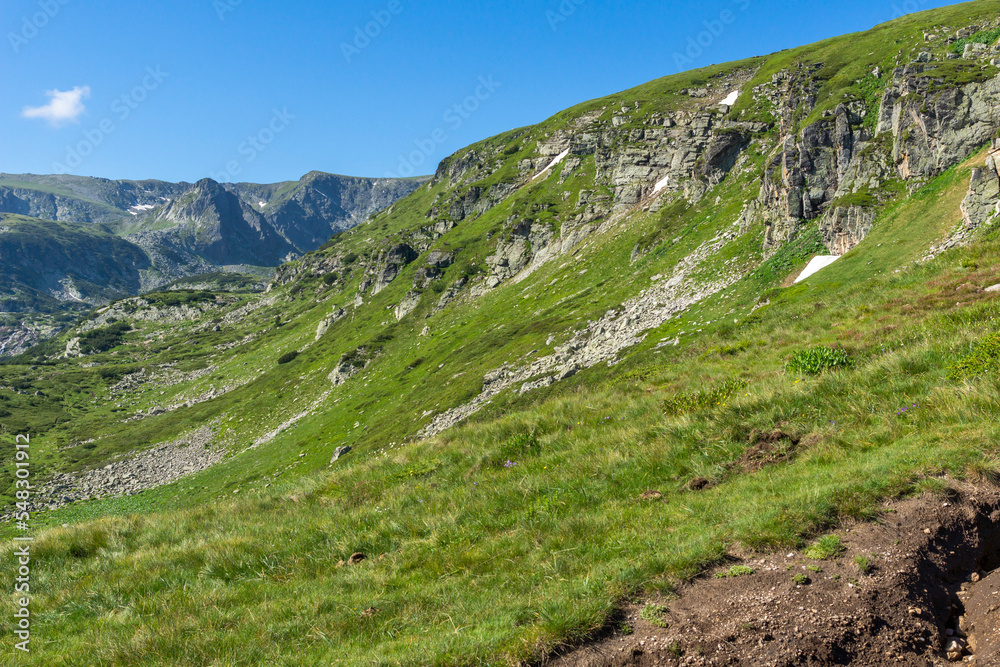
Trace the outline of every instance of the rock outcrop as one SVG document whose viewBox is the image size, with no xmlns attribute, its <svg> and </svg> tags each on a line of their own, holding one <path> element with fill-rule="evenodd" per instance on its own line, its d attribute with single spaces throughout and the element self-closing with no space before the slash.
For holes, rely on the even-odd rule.
<svg viewBox="0 0 1000 667">
<path fill-rule="evenodd" d="M 374 285 L 371 292 L 374 296 L 383 290 L 396 279 L 403 268 L 412 262 L 418 257 L 418 253 L 407 244 L 398 244 L 391 247 L 380 256 L 376 263 Z"/>
<path fill-rule="evenodd" d="M 973 169 L 971 178 L 969 191 L 961 206 L 965 230 L 976 230 L 1000 214 L 1000 165 L 997 160 L 1000 155 L 1000 140 L 996 140 L 994 151 L 988 158 L 984 167 Z"/>
</svg>

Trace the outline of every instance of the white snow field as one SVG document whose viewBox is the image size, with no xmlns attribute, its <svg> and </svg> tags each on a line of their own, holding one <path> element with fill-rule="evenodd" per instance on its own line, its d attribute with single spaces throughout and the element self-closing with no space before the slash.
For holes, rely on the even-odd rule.
<svg viewBox="0 0 1000 667">
<path fill-rule="evenodd" d="M 808 278 L 824 268 L 830 265 L 840 257 L 838 256 L 815 256 L 809 263 L 800 275 L 796 278 L 795 283 L 798 283 Z"/>
<path fill-rule="evenodd" d="M 567 157 L 570 151 L 567 149 L 560 154 L 544 169 L 534 176 L 532 180 L 536 180 L 548 172 L 557 165 L 564 159 Z"/>
</svg>

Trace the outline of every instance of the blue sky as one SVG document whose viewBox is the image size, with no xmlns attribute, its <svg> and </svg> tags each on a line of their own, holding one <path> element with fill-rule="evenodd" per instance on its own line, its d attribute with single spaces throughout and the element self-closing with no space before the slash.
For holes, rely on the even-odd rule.
<svg viewBox="0 0 1000 667">
<path fill-rule="evenodd" d="M 296 179 L 310 170 L 365 176 L 432 172 L 442 158 L 470 143 L 516 127 L 536 123 L 569 106 L 685 69 L 767 53 L 874 26 L 906 12 L 953 4 L 931 0 L 843 0 L 834 4 L 791 0 L 710 0 L 698 3 L 603 0 L 458 1 L 360 0 L 345 2 L 238 0 L 6 0 L 0 7 L 3 40 L 0 47 L 0 173 L 67 173 L 118 178 L 194 181 L 205 176 L 234 181 L 271 182 Z M 710 28 L 716 31 L 706 48 L 689 61 L 679 61 L 692 39 Z M 736 18 L 723 25 L 724 10 Z"/>
</svg>

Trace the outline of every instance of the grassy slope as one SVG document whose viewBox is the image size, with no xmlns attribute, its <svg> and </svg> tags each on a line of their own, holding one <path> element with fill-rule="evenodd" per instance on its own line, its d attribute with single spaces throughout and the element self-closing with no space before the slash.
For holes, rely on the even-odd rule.
<svg viewBox="0 0 1000 667">
<path fill-rule="evenodd" d="M 410 287 L 416 262 L 386 290 L 311 346 L 318 320 L 356 295 L 360 270 L 327 288 L 317 276 L 278 293 L 280 300 L 220 332 L 196 332 L 197 323 L 172 327 L 142 325 L 125 346 L 86 360 L 103 364 L 101 374 L 79 368 L 76 362 L 45 366 L 23 395 L 0 391 L 7 432 L 32 432 L 37 476 L 52 468 L 95 466 L 117 453 L 167 440 L 203 423 L 216 423 L 220 439 L 234 454 L 329 391 L 326 375 L 340 355 L 368 342 L 384 348 L 375 362 L 288 431 L 207 471 L 136 497 L 84 503 L 44 516 L 47 525 L 75 524 L 47 532 L 38 546 L 36 616 L 49 645 L 38 664 L 69 664 L 80 647 L 94 645 L 95 664 L 312 664 L 326 660 L 458 664 L 523 657 L 601 625 L 622 596 L 660 591 L 721 557 L 736 540 L 758 548 L 790 544 L 841 515 L 865 515 L 879 497 L 908 491 L 942 473 L 960 474 L 991 465 L 996 388 L 990 380 L 948 380 L 948 370 L 992 324 L 994 300 L 954 291 L 961 283 L 994 284 L 998 246 L 994 239 L 901 273 L 956 222 L 970 167 L 964 164 L 884 214 L 868 239 L 848 256 L 800 286 L 768 293 L 772 304 L 750 315 L 762 295 L 808 259 L 808 234 L 738 284 L 654 331 L 615 367 L 597 366 L 553 387 L 520 397 L 506 394 L 464 426 L 428 442 L 398 446 L 438 412 L 478 394 L 484 372 L 546 346 L 547 337 L 604 314 L 735 220 L 753 178 L 733 176 L 692 209 L 661 216 L 643 214 L 526 279 L 425 319 L 436 293 L 399 324 L 388 310 Z M 587 188 L 592 161 L 561 186 L 558 172 L 442 238 L 441 247 L 462 248 L 444 282 L 476 270 L 509 216 Z M 371 254 L 396 234 L 428 224 L 424 215 L 444 185 L 421 190 L 323 252 Z M 750 432 L 778 425 L 812 440 L 792 462 L 743 476 L 730 466 L 749 444 Z M 170 360 L 187 371 L 212 364 L 211 375 L 170 388 L 141 393 L 122 406 L 108 400 L 107 387 L 126 371 Z M 783 371 L 792 352 L 836 341 L 852 352 L 854 369 L 803 379 Z M 114 423 L 128 414 L 238 380 L 248 384 L 213 401 L 126 425 Z M 748 382 L 740 393 L 688 414 L 665 413 L 664 402 L 723 385 L 732 376 Z M 482 143 L 519 146 L 508 164 L 533 153 L 535 141 L 571 116 Z M 751 266 L 760 261 L 758 229 L 727 250 Z M 22 367 L 0 365 L 0 385 L 26 381 Z M 661 91 L 695 84 L 698 73 L 650 84 Z M 211 347 L 251 333 L 259 337 L 237 350 L 218 352 Z M 357 449 L 325 473 L 331 450 L 344 443 Z M 374 557 L 361 567 L 335 567 L 356 549 Z M 716 482 L 707 492 L 686 492 L 683 485 L 697 475 Z M 630 266 L 635 243 L 652 238 L 654 249 Z M 665 494 L 664 502 L 640 503 L 637 495 L 653 487 Z M 276 358 L 290 349 L 305 349 L 296 361 L 276 367 Z M 684 331 L 679 347 L 654 348 Z M 613 97 L 614 102 L 649 93 L 632 91 Z"/>
<path fill-rule="evenodd" d="M 914 226 L 944 232 L 956 221 L 950 202 L 965 186 L 950 173 L 915 196 L 905 216 L 888 214 L 856 252 L 799 286 L 785 291 L 757 318 L 665 350 L 638 349 L 617 369 L 581 374 L 576 391 L 535 401 L 504 417 L 481 420 L 424 443 L 349 456 L 332 472 L 243 497 L 181 511 L 113 519 L 48 531 L 37 545 L 36 622 L 59 647 L 45 649 L 45 665 L 70 664 L 77 647 L 93 645 L 94 664 L 314 664 L 324 661 L 461 664 L 519 657 L 599 626 L 623 596 L 661 591 L 722 557 L 735 541 L 757 549 L 801 544 L 802 535 L 845 516 L 865 516 L 881 497 L 934 486 L 934 477 L 992 469 L 998 388 L 993 378 L 955 382 L 947 372 L 983 334 L 994 331 L 1000 301 L 955 290 L 964 283 L 987 285 L 1000 281 L 1000 243 L 992 234 L 968 250 L 952 252 L 928 264 L 891 273 L 922 249 L 919 243 L 879 258 L 879 249 Z M 751 431 L 777 426 L 809 439 L 791 462 L 743 475 L 731 466 L 748 446 Z M 813 378 L 783 371 L 791 351 L 842 343 L 856 366 Z M 736 395 L 690 413 L 664 413 L 664 400 L 711 387 L 732 376 L 749 382 Z M 708 491 L 688 492 L 684 484 L 697 475 L 714 482 Z M 361 566 L 336 567 L 355 550 L 372 557 Z M 663 492 L 663 501 L 638 500 L 648 488 Z M 722 339 L 736 352 L 713 350 Z"/>
</svg>

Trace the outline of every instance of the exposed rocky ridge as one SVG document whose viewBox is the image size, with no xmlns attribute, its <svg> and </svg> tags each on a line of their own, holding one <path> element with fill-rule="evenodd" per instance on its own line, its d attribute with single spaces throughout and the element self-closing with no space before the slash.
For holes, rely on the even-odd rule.
<svg viewBox="0 0 1000 667">
<path fill-rule="evenodd" d="M 17 325 L 6 325 L 0 326 L 0 356 L 12 356 L 20 354 L 39 342 L 41 335 L 39 331 L 32 327 L 19 322 Z"/>
<path fill-rule="evenodd" d="M 93 305 L 159 288 L 183 277 L 222 271 L 258 273 L 321 246 L 334 233 L 348 229 L 418 188 L 424 179 L 365 179 L 312 172 L 298 182 L 271 185 L 221 184 L 206 178 L 195 184 L 154 181 L 118 181 L 69 176 L 0 175 L 0 214 L 33 216 L 0 226 L 0 296 L 4 302 L 3 310 L 33 312 L 58 310 L 62 301 Z"/>
<path fill-rule="evenodd" d="M 944 53 L 920 52 L 918 61 L 884 72 L 874 69 L 867 84 L 878 89 L 875 105 L 855 95 L 804 124 L 818 107 L 824 63 L 797 64 L 774 73 L 770 80 L 745 90 L 757 69 L 737 69 L 700 90 L 681 91 L 691 99 L 668 113 L 641 102 L 584 112 L 552 133 L 539 135 L 529 127 L 480 144 L 443 160 L 429 186 L 449 185 L 427 212 L 428 226 L 398 237 L 419 255 L 434 249 L 436 240 L 458 225 L 487 212 L 538 178 L 558 178 L 560 183 L 581 170 L 594 169 L 593 188 L 579 192 L 574 211 L 540 223 L 533 215 L 512 216 L 486 263 L 487 275 L 463 288 L 472 299 L 509 281 L 521 280 L 548 261 L 570 251 L 610 219 L 638 208 L 655 212 L 681 197 L 694 204 L 724 178 L 758 169 L 749 157 L 753 152 L 767 155 L 759 177 L 759 195 L 746 205 L 740 223 L 740 234 L 763 226 L 765 252 L 770 253 L 794 238 L 800 227 L 814 220 L 829 251 L 840 256 L 858 244 L 870 232 L 881 206 L 970 156 L 1000 130 L 1000 76 L 992 63 L 997 48 L 983 46 L 959 65 L 977 81 L 954 80 Z M 374 285 L 374 294 L 386 288 L 409 262 L 388 260 L 389 247 L 365 266 L 372 283 L 363 283 L 362 292 Z M 275 285 L 282 285 L 305 273 L 343 272 L 342 257 L 307 257 L 305 261 L 279 273 Z M 396 307 L 397 318 L 404 317 L 418 306 L 425 275 Z M 518 159 L 513 171 L 506 154 L 532 143 L 534 157 Z M 736 108 L 719 103 L 734 90 L 749 101 Z M 513 180 L 492 182 L 501 171 Z M 462 295 L 451 293 L 448 302 Z M 557 160 L 558 169 L 547 170 Z"/>
<path fill-rule="evenodd" d="M 170 183 L 154 180 L 132 181 L 120 181 L 98 178 L 53 175 L 49 176 L 0 174 L 0 212 L 14 213 L 52 221 L 99 223 L 113 223 L 129 217 L 132 213 L 162 205 L 168 199 L 181 195 L 192 186 L 188 183 Z"/>
<path fill-rule="evenodd" d="M 523 280 L 541 265 L 568 252 L 595 233 L 607 231 L 638 210 L 658 211 L 668 201 L 698 202 L 708 190 L 732 174 L 744 176 L 757 168 L 748 157 L 750 149 L 766 155 L 757 197 L 749 201 L 734 229 L 708 251 L 708 255 L 740 234 L 762 227 L 765 254 L 792 240 L 802 225 L 816 220 L 824 243 L 832 254 L 844 254 L 862 241 L 874 225 L 880 206 L 966 159 L 1000 130 L 1000 77 L 996 68 L 977 59 L 972 66 L 983 71 L 978 82 L 950 85 L 947 77 L 934 75 L 938 64 L 922 55 L 922 61 L 870 76 L 884 87 L 875 106 L 851 97 L 806 125 L 800 122 L 817 108 L 822 63 L 779 70 L 768 82 L 741 93 L 753 99 L 750 107 L 770 109 L 773 122 L 739 120 L 740 114 L 718 102 L 754 76 L 756 70 L 739 71 L 703 90 L 686 92 L 697 102 L 670 113 L 652 112 L 641 103 L 583 114 L 552 134 L 536 138 L 535 157 L 518 161 L 516 181 L 480 185 L 504 168 L 505 143 L 531 141 L 530 129 L 505 135 L 501 141 L 479 145 L 443 161 L 430 185 L 445 183 L 453 188 L 440 194 L 426 216 L 434 223 L 398 237 L 404 243 L 388 246 L 368 260 L 355 307 L 388 287 L 411 262 L 421 263 L 410 289 L 394 307 L 397 321 L 420 306 L 422 290 L 438 278 L 431 259 L 436 240 L 471 217 L 479 217 L 521 189 L 541 179 L 558 178 L 561 183 L 592 160 L 594 189 L 579 192 L 574 213 L 544 220 L 512 214 L 491 255 L 485 258 L 486 275 L 481 279 L 455 281 L 440 298 L 434 313 L 464 295 L 474 299 L 508 282 Z M 516 366 L 505 366 L 484 377 L 483 391 L 472 401 L 438 415 L 420 434 L 429 437 L 467 417 L 503 390 L 516 387 L 522 392 L 548 385 L 596 363 L 612 361 L 619 350 L 641 341 L 644 332 L 742 276 L 741 269 L 735 268 L 716 283 L 695 284 L 676 277 L 625 304 L 625 315 L 613 312 L 572 336 L 571 344 L 553 354 Z M 996 162 L 992 159 L 987 168 L 976 172 L 965 211 L 976 226 L 997 212 Z M 342 271 L 348 264 L 341 256 L 307 257 L 274 284 L 283 284 L 306 272 Z M 357 368 L 338 368 L 330 378 L 339 384 L 348 381 Z M 694 271 L 703 248 L 677 271 Z"/>
</svg>

